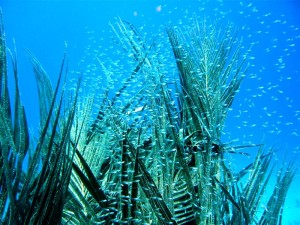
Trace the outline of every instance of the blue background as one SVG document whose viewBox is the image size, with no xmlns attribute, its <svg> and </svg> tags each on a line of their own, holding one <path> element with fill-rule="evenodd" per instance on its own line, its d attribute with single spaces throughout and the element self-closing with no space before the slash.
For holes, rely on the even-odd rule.
<svg viewBox="0 0 300 225">
<path fill-rule="evenodd" d="M 249 57 L 250 67 L 246 77 L 243 82 L 228 117 L 223 138 L 224 143 L 235 139 L 234 145 L 254 143 L 263 143 L 267 146 L 272 146 L 276 149 L 277 169 L 281 165 L 286 155 L 288 159 L 298 157 L 300 150 L 300 37 L 299 1 L 284 0 L 252 1 L 209 1 L 175 0 L 171 1 L 145 0 L 92 0 L 83 1 L 54 0 L 50 1 L 0 0 L 3 12 L 7 42 L 8 46 L 13 49 L 15 39 L 17 50 L 22 100 L 26 110 L 32 132 L 36 133 L 39 122 L 38 118 L 39 112 L 37 106 L 38 101 L 35 80 L 25 49 L 32 51 L 40 61 L 55 84 L 59 71 L 62 57 L 67 45 L 67 52 L 69 57 L 70 69 L 74 71 L 87 71 L 91 54 L 106 53 L 101 57 L 110 57 L 114 60 L 120 47 L 114 46 L 111 40 L 112 33 L 108 22 L 114 22 L 119 17 L 141 28 L 141 33 L 147 33 L 147 38 L 151 38 L 164 30 L 164 25 L 182 25 L 195 14 L 198 18 L 210 21 L 219 20 L 225 27 L 229 22 L 240 28 L 239 37 L 243 37 L 243 44 L 247 50 L 252 46 Z M 284 213 L 284 224 L 300 224 L 300 196 L 298 188 L 300 184 L 298 173 L 289 192 Z M 238 168 L 245 166 L 252 158 L 229 156 L 230 161 Z M 247 150 L 254 156 L 256 149 Z"/>
</svg>

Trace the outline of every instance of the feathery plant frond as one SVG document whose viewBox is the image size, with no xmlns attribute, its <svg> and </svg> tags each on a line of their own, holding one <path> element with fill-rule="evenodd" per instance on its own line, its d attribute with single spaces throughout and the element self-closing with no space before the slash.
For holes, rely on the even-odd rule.
<svg viewBox="0 0 300 225">
<path fill-rule="evenodd" d="M 222 215 L 218 213 L 223 204 L 221 187 L 217 185 L 215 179 L 219 182 L 226 179 L 227 170 L 222 162 L 224 160 L 223 155 L 224 148 L 220 144 L 221 133 L 227 112 L 239 87 L 243 75 L 245 71 L 244 63 L 244 59 L 240 60 L 240 44 L 235 48 L 236 36 L 228 27 L 222 36 L 221 30 L 218 30 L 216 25 L 209 27 L 205 23 L 199 24 L 195 18 L 193 26 L 188 28 L 183 31 L 175 28 L 168 28 L 167 31 L 179 72 L 180 80 L 180 97 L 179 101 L 181 122 L 181 131 L 183 135 L 184 145 L 186 150 L 191 149 L 189 154 L 193 154 L 194 162 L 197 172 L 195 176 L 195 186 L 197 186 L 201 210 L 199 219 L 204 224 L 220 224 L 222 220 Z"/>
<path fill-rule="evenodd" d="M 285 208 L 283 208 L 287 193 L 294 176 L 296 172 L 295 165 L 295 161 L 292 161 L 288 163 L 288 164 L 285 169 L 284 167 L 285 161 L 279 171 L 277 173 L 277 177 L 276 182 L 270 197 L 268 201 L 258 224 L 264 224 L 268 223 L 273 224 L 281 224 L 282 222 L 282 217 L 284 209 Z"/>
<path fill-rule="evenodd" d="M 221 30 L 217 30 L 217 25 L 207 26 L 205 23 L 201 24 L 195 19 L 194 24 L 190 29 L 182 31 L 178 29 L 170 28 L 167 30 L 180 74 L 180 83 L 184 99 L 180 100 L 186 114 L 181 116 L 192 117 L 191 124 L 194 124 L 194 131 L 198 131 L 204 139 L 208 138 L 217 140 L 220 138 L 222 129 L 226 116 L 228 110 L 238 89 L 246 69 L 244 65 L 245 58 L 240 59 L 240 44 L 236 38 L 236 33 L 229 26 L 223 34 Z M 191 135 L 193 131 L 189 131 Z"/>
<path fill-rule="evenodd" d="M 55 91 L 53 90 L 49 77 L 39 61 L 32 53 L 28 52 L 37 81 L 40 111 L 40 133 L 34 150 L 29 141 L 30 137 L 24 108 L 21 103 L 18 79 L 16 52 L 12 53 L 6 49 L 2 15 L 0 19 L 0 166 L 0 205 L 1 219 L 4 224 L 178 224 L 265 224 L 269 222 L 273 224 L 280 224 L 286 194 L 295 174 L 295 168 L 293 162 L 280 169 L 271 195 L 268 199 L 266 195 L 274 168 L 271 164 L 273 151 L 263 154 L 262 144 L 254 161 L 240 172 L 234 172 L 226 166 L 224 155 L 230 153 L 231 146 L 220 142 L 222 131 L 227 114 L 247 69 L 246 58 L 241 56 L 241 43 L 237 37 L 237 33 L 229 26 L 223 31 L 215 24 L 208 26 L 206 22 L 200 23 L 195 19 L 191 27 L 175 28 L 167 28 L 167 39 L 171 45 L 171 52 L 175 57 L 174 64 L 178 70 L 178 80 L 170 78 L 168 62 L 171 58 L 162 53 L 156 37 L 149 45 L 143 36 L 132 24 L 118 19 L 117 24 L 110 24 L 115 34 L 115 40 L 129 58 L 131 71 L 112 71 L 97 57 L 99 66 L 107 77 L 107 87 L 103 88 L 100 104 L 95 103 L 96 93 L 88 93 L 83 96 L 79 95 L 80 77 L 73 97 L 69 98 L 65 106 L 65 88 L 60 88 L 61 80 L 67 73 L 67 64 L 64 57 Z M 7 81 L 7 50 L 11 55 L 15 84 L 15 101 L 12 113 Z M 26 155 L 33 151 L 33 156 L 29 158 L 27 171 L 22 170 Z M 259 208 L 262 203 L 267 207 L 264 211 Z M 252 146 L 234 146 L 231 148 L 243 148 Z M 94 119 L 95 105 L 98 113 Z M 110 85 L 117 88 L 111 90 Z"/>
<path fill-rule="evenodd" d="M 41 106 L 48 104 L 48 108 L 43 108 L 43 122 L 41 125 L 41 132 L 38 143 L 31 161 L 26 162 L 25 157 L 29 149 L 29 135 L 24 108 L 21 103 L 18 82 L 18 77 L 16 53 L 11 54 L 13 70 L 15 81 L 15 97 L 14 112 L 12 115 L 7 84 L 6 53 L 7 49 L 5 45 L 5 39 L 1 13 L 1 87 L 0 91 L 1 95 L 0 121 L 1 131 L 0 136 L 1 158 L 1 196 L 1 208 L 2 222 L 6 224 L 56 224 L 60 222 L 64 203 L 64 199 L 68 186 L 71 172 L 73 149 L 69 142 L 70 132 L 75 111 L 75 107 L 77 99 L 77 94 L 75 95 L 74 102 L 70 107 L 66 117 L 61 117 L 62 103 L 63 98 L 61 95 L 58 106 L 54 103 L 58 93 L 59 80 L 56 89 L 52 97 L 40 95 Z M 35 61 L 34 65 L 37 75 L 41 75 L 41 64 L 32 56 Z M 45 83 L 41 82 L 38 89 L 42 92 L 49 92 L 48 86 Z M 27 171 L 23 171 L 24 162 L 29 165 Z M 63 63 L 60 78 L 63 76 L 64 61 Z M 44 79 L 49 79 L 43 73 Z M 54 123 L 50 126 L 50 120 Z M 60 131 L 58 133 L 58 127 L 60 127 Z"/>
<path fill-rule="evenodd" d="M 32 64 L 37 84 L 38 93 L 40 109 L 40 126 L 43 127 L 46 122 L 53 97 L 53 91 L 52 86 L 47 73 L 35 56 L 29 51 L 27 51 Z"/>
</svg>

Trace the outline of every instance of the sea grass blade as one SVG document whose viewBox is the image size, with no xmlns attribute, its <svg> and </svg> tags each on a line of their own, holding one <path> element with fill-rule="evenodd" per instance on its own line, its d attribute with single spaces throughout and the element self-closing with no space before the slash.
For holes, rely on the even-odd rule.
<svg viewBox="0 0 300 225">
<path fill-rule="evenodd" d="M 37 84 L 38 90 L 40 117 L 40 127 L 43 128 L 49 114 L 53 97 L 54 97 L 54 95 L 51 83 L 49 76 L 36 57 L 28 50 L 27 51 L 27 52 L 30 58 L 35 76 Z"/>
<path fill-rule="evenodd" d="M 143 162 L 139 159 L 138 158 L 138 162 L 140 173 L 141 173 L 140 180 L 140 184 L 152 208 L 155 213 L 157 218 L 161 225 L 162 224 L 177 224 L 172 215 L 168 207 L 162 197 L 152 177 L 147 170 L 146 167 Z"/>
<path fill-rule="evenodd" d="M 218 183 L 218 186 L 219 184 L 222 190 L 225 195 L 229 200 L 239 211 L 241 210 L 239 205 L 235 200 L 233 196 L 227 191 L 226 187 L 224 187 L 224 185 L 219 182 L 221 181 L 219 181 L 215 178 L 213 178 L 216 183 Z"/>
<path fill-rule="evenodd" d="M 107 209 L 108 207 L 108 199 L 104 192 L 98 183 L 96 178 L 89 167 L 87 163 L 79 151 L 76 148 L 76 155 L 79 159 L 81 166 L 82 166 L 84 171 L 87 175 L 87 178 L 78 166 L 73 161 L 73 168 L 76 173 L 81 179 L 84 184 L 103 209 Z"/>
<path fill-rule="evenodd" d="M 17 193 L 20 183 L 20 179 L 22 171 L 22 166 L 24 158 L 28 150 L 29 146 L 29 135 L 25 110 L 21 102 L 19 87 L 18 82 L 18 74 L 17 65 L 16 48 L 15 50 L 15 56 L 11 52 L 12 63 L 15 81 L 15 104 L 14 109 L 15 107 L 14 116 L 14 126 L 13 133 L 15 146 L 18 153 L 17 161 L 16 166 L 16 172 L 14 184 L 14 192 Z"/>
<path fill-rule="evenodd" d="M 4 25 L 2 15 L 2 11 L 0 8 L 0 154 L 1 165 L 2 167 L 0 176 L 1 180 L 0 187 L 3 191 L 1 194 L 1 212 L 5 212 L 5 205 L 7 200 L 10 199 L 9 210 L 8 215 L 6 218 L 7 220 L 16 221 L 17 208 L 16 203 L 16 193 L 13 186 L 13 180 L 15 175 L 14 170 L 15 163 L 17 151 L 14 142 L 11 108 L 8 86 L 7 62 L 6 53 L 7 50 L 4 29 Z"/>
</svg>

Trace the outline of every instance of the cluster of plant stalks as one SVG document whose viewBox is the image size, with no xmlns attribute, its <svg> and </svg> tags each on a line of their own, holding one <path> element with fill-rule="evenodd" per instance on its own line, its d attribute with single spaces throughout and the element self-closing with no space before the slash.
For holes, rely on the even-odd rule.
<svg viewBox="0 0 300 225">
<path fill-rule="evenodd" d="M 2 17 L 1 15 L 0 44 L 0 200 L 1 223 L 14 225 L 35 224 L 227 224 L 280 224 L 285 197 L 295 172 L 293 163 L 288 164 L 286 168 L 281 168 L 270 196 L 265 202 L 266 207 L 263 211 L 259 206 L 263 200 L 274 166 L 270 168 L 273 150 L 265 151 L 261 145 L 256 146 L 258 150 L 255 160 L 241 171 L 232 171 L 226 164 L 225 155 L 239 152 L 239 147 L 222 144 L 220 140 L 225 120 L 247 68 L 246 57 L 241 57 L 241 45 L 232 29 L 219 30 L 218 26 L 200 23 L 195 19 L 190 29 L 167 28 L 166 31 L 177 67 L 178 78 L 171 82 L 167 74 L 161 69 L 167 62 L 162 59 L 154 41 L 149 44 L 132 25 L 120 20 L 112 27 L 117 41 L 135 65 L 131 73 L 126 75 L 118 91 L 109 89 L 114 71 L 110 71 L 103 64 L 99 64 L 107 76 L 107 87 L 102 94 L 100 107 L 93 109 L 94 95 L 86 96 L 79 96 L 81 77 L 74 93 L 70 94 L 60 87 L 68 72 L 66 59 L 62 60 L 61 70 L 56 87 L 52 88 L 48 75 L 33 54 L 29 53 L 37 83 L 39 99 L 40 119 L 40 130 L 37 141 L 29 134 L 25 111 L 21 102 L 18 81 L 17 59 L 14 52 L 6 48 Z M 15 79 L 14 104 L 12 107 L 7 83 L 10 75 Z M 7 72 L 7 57 L 12 60 L 12 75 Z M 135 86 L 130 95 L 127 90 Z M 98 113 L 94 119 L 93 114 L 96 109 Z M 24 164 L 28 164 L 28 168 L 22 169 Z"/>
</svg>

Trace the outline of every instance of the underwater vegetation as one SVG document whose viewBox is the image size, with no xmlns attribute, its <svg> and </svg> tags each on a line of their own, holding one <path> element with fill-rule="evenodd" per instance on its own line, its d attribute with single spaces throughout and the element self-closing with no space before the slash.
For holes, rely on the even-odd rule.
<svg viewBox="0 0 300 225">
<path fill-rule="evenodd" d="M 167 27 L 166 31 L 178 70 L 178 77 L 172 80 L 163 71 L 164 64 L 169 63 L 158 53 L 156 39 L 149 43 L 145 39 L 132 24 L 119 20 L 112 28 L 115 33 L 116 41 L 127 54 L 135 66 L 118 87 L 118 91 L 112 90 L 114 72 L 99 61 L 99 65 L 105 73 L 107 86 L 101 94 L 101 101 L 95 110 L 93 102 L 96 92 L 89 96 L 80 94 L 82 79 L 80 75 L 75 91 L 71 92 L 66 89 L 68 70 L 67 56 L 63 59 L 57 85 L 53 88 L 47 73 L 34 55 L 28 51 L 36 79 L 39 99 L 40 120 L 39 135 L 35 138 L 29 131 L 25 111 L 20 98 L 16 52 L 7 48 L 5 40 L 2 16 L 0 22 L 0 194 L 1 223 L 7 224 L 191 224 L 280 224 L 286 195 L 295 173 L 294 161 L 276 171 L 272 160 L 274 149 L 267 149 L 261 144 L 245 146 L 234 146 L 220 142 L 226 117 L 243 79 L 247 72 L 247 58 L 241 54 L 241 43 L 235 30 L 230 26 L 223 28 L 216 24 L 209 25 L 194 18 L 192 27 Z M 240 150 L 247 147 L 257 148 L 257 154 L 253 162 L 240 171 L 232 170 L 226 160 L 226 154 L 244 154 Z M 11 92 L 8 87 L 8 76 L 14 77 L 14 100 L 11 104 Z M 276 182 L 269 197 L 265 195 L 267 185 L 274 175 Z M 12 60 L 13 74 L 8 74 L 7 59 Z M 262 210 L 259 206 L 263 201 L 266 207 Z M 135 90 L 125 91 L 135 85 Z M 29 167 L 24 169 L 25 161 Z"/>
</svg>

